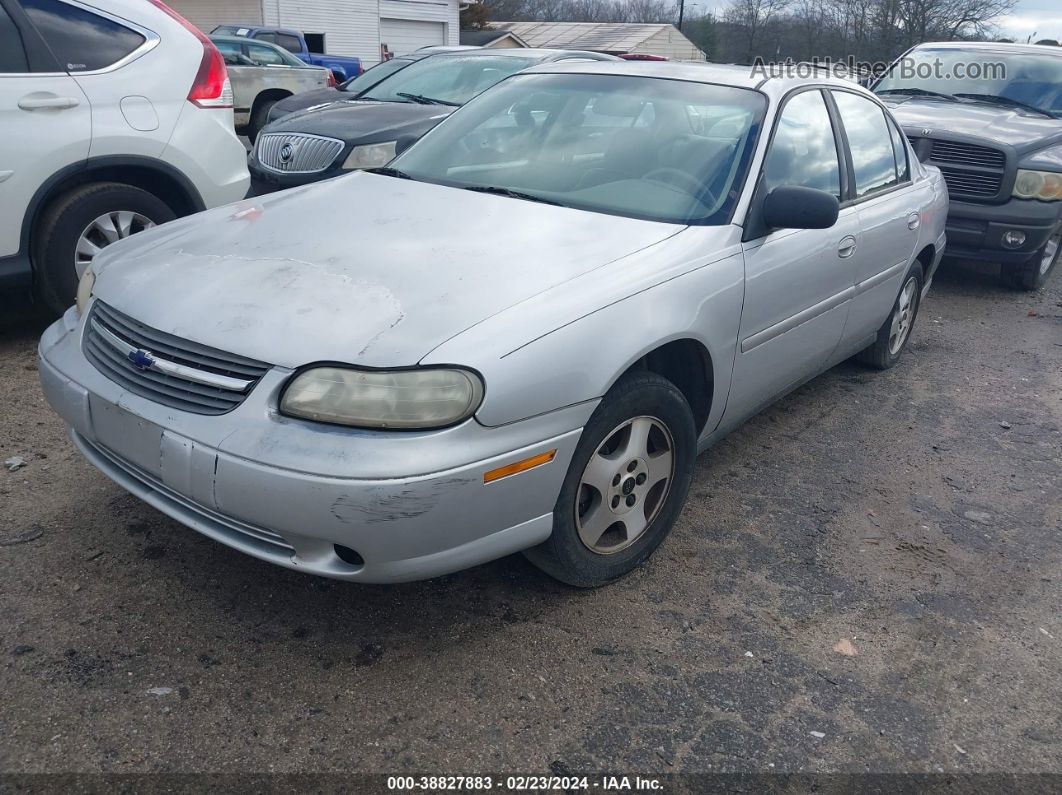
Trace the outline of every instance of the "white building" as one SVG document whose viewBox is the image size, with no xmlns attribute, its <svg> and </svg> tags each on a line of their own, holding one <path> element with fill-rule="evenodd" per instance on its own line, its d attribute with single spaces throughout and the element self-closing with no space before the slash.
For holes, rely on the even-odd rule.
<svg viewBox="0 0 1062 795">
<path fill-rule="evenodd" d="M 469 0 L 167 0 L 168 4 L 203 30 L 209 33 L 216 25 L 237 23 L 295 29 L 307 34 L 311 48 L 317 49 L 323 39 L 323 51 L 330 54 L 360 57 L 365 68 L 380 62 L 383 51 L 397 56 L 428 45 L 457 45 L 459 41 L 459 7 Z"/>
</svg>

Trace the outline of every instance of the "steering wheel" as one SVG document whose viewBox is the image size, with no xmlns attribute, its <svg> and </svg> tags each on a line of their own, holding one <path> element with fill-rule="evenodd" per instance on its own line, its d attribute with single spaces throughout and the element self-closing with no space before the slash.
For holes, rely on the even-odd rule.
<svg viewBox="0 0 1062 795">
<path fill-rule="evenodd" d="M 714 205 L 715 199 L 709 190 L 698 180 L 686 173 L 678 169 L 669 167 L 659 167 L 650 171 L 643 176 L 644 180 L 653 181 L 680 188 L 710 206 Z"/>
</svg>

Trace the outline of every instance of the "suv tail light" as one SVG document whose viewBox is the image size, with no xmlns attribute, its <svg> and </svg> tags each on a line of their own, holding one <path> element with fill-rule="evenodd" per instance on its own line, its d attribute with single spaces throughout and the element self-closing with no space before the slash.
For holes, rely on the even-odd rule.
<svg viewBox="0 0 1062 795">
<path fill-rule="evenodd" d="M 189 92 L 187 99 L 198 107 L 205 108 L 233 108 L 233 96 L 223 56 L 211 40 L 199 29 L 160 0 L 147 0 L 153 5 L 171 17 L 197 38 L 203 46 L 203 55 L 196 75 Z"/>
</svg>

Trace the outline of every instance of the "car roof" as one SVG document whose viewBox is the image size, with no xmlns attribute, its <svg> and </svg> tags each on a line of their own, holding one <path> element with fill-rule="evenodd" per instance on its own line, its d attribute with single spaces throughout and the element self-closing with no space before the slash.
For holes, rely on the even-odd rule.
<svg viewBox="0 0 1062 795">
<path fill-rule="evenodd" d="M 1044 54 L 1062 57 L 1062 48 L 1050 45 L 1025 44 L 1001 42 L 988 42 L 959 41 L 955 42 L 928 42 L 917 45 L 914 49 L 940 49 L 973 50 L 1011 54 Z"/>
<path fill-rule="evenodd" d="M 769 67 L 756 68 L 742 65 L 668 61 L 664 62 L 630 61 L 618 59 L 612 61 L 578 62 L 570 61 L 537 65 L 528 68 L 522 73 L 575 73 L 625 75 L 733 86 L 739 88 L 756 89 L 773 96 L 780 96 L 794 88 L 809 85 L 837 86 L 859 91 L 870 96 L 870 92 L 849 80 L 834 76 L 828 69 L 814 69 L 814 77 L 802 77 L 784 74 L 780 71 L 772 73 Z"/>
</svg>

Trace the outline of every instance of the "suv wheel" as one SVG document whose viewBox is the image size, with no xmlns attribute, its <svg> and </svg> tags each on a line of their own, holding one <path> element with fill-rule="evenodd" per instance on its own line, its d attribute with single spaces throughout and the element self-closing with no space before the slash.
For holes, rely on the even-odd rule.
<svg viewBox="0 0 1062 795">
<path fill-rule="evenodd" d="M 1027 291 L 1033 291 L 1039 289 L 1043 285 L 1058 262 L 1062 251 L 1062 226 L 1048 240 L 1042 248 L 1027 262 L 1018 266 L 1010 267 L 1004 266 L 1002 273 L 1005 282 L 1016 289 Z"/>
<path fill-rule="evenodd" d="M 920 307 L 920 302 L 923 274 L 920 264 L 915 263 L 905 277 L 892 311 L 879 330 L 875 342 L 856 356 L 856 360 L 881 370 L 889 369 L 898 362 L 907 344 Z"/>
<path fill-rule="evenodd" d="M 74 302 L 79 278 L 100 251 L 112 243 L 148 228 L 174 219 L 176 215 L 169 206 L 150 193 L 135 187 L 119 183 L 95 183 L 76 188 L 62 195 L 49 206 L 36 228 L 36 247 L 34 251 L 35 280 L 37 295 L 53 313 L 60 314 Z"/>
<path fill-rule="evenodd" d="M 584 429 L 555 506 L 553 532 L 548 540 L 523 554 L 535 565 L 557 579 L 576 587 L 595 587 L 617 579 L 643 563 L 668 535 L 680 512 L 689 489 L 696 452 L 696 432 L 692 412 L 683 394 L 670 381 L 649 372 L 624 375 L 603 399 Z"/>
</svg>

